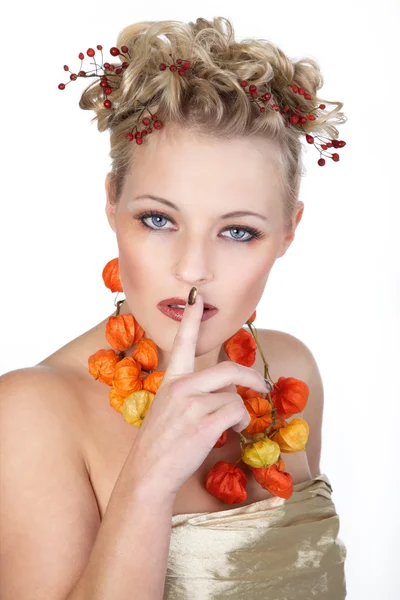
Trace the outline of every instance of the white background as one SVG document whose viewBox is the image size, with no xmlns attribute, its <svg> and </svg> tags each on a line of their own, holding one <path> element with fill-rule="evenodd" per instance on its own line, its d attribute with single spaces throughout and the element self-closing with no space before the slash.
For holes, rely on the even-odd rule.
<svg viewBox="0 0 400 600">
<path fill-rule="evenodd" d="M 346 574 L 349 600 L 398 599 L 399 515 L 398 403 L 399 343 L 399 151 L 399 4 L 394 1 L 366 2 L 265 2 L 237 3 L 218 1 L 196 3 L 179 1 L 143 3 L 121 0 L 117 3 L 73 1 L 64 4 L 42 1 L 7 4 L 7 25 L 2 31 L 2 158 L 0 243 L 1 259 L 1 342 L 0 373 L 33 365 L 113 312 L 113 298 L 100 277 L 105 264 L 118 253 L 115 237 L 105 217 L 104 177 L 110 165 L 108 133 L 99 134 L 91 112 L 79 110 L 78 102 L 85 83 L 79 80 L 60 92 L 57 83 L 69 81 L 62 65 L 78 68 L 77 53 L 100 43 L 107 49 L 116 44 L 118 32 L 135 21 L 173 19 L 186 21 L 225 15 L 232 20 L 237 40 L 254 36 L 275 42 L 294 60 L 310 55 L 320 63 L 325 81 L 319 97 L 342 101 L 349 121 L 338 129 L 347 146 L 339 150 L 340 162 L 318 167 L 316 149 L 309 151 L 300 196 L 306 208 L 291 248 L 274 266 L 257 313 L 257 327 L 284 330 L 301 339 L 315 355 L 324 382 L 325 398 L 321 468 L 333 484 L 333 498 L 341 521 L 340 536 L 347 546 Z"/>
</svg>

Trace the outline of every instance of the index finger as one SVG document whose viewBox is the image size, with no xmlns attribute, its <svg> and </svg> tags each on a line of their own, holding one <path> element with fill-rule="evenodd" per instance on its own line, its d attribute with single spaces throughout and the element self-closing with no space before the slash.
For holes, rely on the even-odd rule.
<svg viewBox="0 0 400 600">
<path fill-rule="evenodd" d="M 171 352 L 170 359 L 163 378 L 167 380 L 173 378 L 194 372 L 195 354 L 200 325 L 203 313 L 204 304 L 203 299 L 195 287 L 190 290 L 188 301 L 191 296 L 195 296 L 195 302 L 191 306 L 187 300 L 183 313 L 183 316 L 176 334 Z"/>
</svg>

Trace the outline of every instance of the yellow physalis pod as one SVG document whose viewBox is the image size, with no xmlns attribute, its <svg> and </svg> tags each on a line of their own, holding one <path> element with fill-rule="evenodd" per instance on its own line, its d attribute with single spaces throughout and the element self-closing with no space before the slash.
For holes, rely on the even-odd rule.
<svg viewBox="0 0 400 600">
<path fill-rule="evenodd" d="M 124 399 L 124 402 L 122 406 L 122 414 L 126 422 L 139 428 L 140 428 L 145 417 L 150 407 L 155 395 L 147 390 L 139 390 L 132 393 Z"/>
<path fill-rule="evenodd" d="M 309 427 L 307 422 L 299 417 L 293 419 L 286 427 L 282 428 L 274 435 L 273 439 L 279 446 L 282 453 L 292 453 L 306 450 L 305 446 L 308 440 L 309 434 Z"/>
<path fill-rule="evenodd" d="M 251 466 L 257 468 L 267 468 L 278 461 L 280 454 L 280 447 L 275 441 L 268 438 L 267 438 L 245 446 L 242 456 L 242 461 Z"/>
</svg>

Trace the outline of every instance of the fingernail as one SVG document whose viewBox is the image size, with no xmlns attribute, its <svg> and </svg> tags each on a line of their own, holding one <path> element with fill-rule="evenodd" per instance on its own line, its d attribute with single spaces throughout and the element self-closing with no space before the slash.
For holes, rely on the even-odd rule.
<svg viewBox="0 0 400 600">
<path fill-rule="evenodd" d="M 192 287 L 189 293 L 187 302 L 189 305 L 193 305 L 195 302 L 197 294 L 197 289 L 196 287 Z"/>
<path fill-rule="evenodd" d="M 272 390 L 272 386 L 270 382 L 265 378 L 264 379 L 268 392 L 271 392 Z"/>
</svg>

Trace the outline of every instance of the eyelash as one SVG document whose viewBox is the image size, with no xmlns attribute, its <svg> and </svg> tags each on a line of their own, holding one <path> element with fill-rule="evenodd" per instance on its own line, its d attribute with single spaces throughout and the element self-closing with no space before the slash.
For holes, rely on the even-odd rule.
<svg viewBox="0 0 400 600">
<path fill-rule="evenodd" d="M 156 230 L 165 231 L 161 228 L 155 228 L 148 225 L 144 223 L 144 219 L 155 216 L 159 216 L 164 218 L 173 223 L 173 221 L 166 215 L 162 213 L 157 211 L 149 210 L 150 211 L 143 212 L 139 214 L 134 217 L 144 228 L 149 229 L 153 231 L 158 231 Z M 231 241 L 235 241 L 243 243 L 248 243 L 256 239 L 260 239 L 266 236 L 265 234 L 259 230 L 248 227 L 232 226 L 225 229 L 224 231 L 234 229 L 242 230 L 252 235 L 252 237 L 243 241 L 243 240 L 231 238 L 227 238 Z"/>
</svg>

